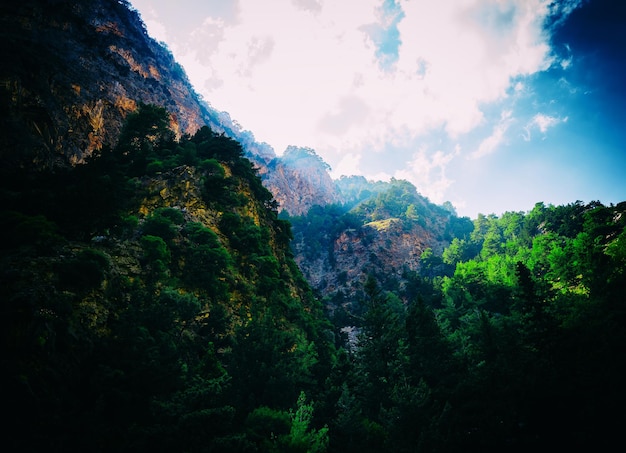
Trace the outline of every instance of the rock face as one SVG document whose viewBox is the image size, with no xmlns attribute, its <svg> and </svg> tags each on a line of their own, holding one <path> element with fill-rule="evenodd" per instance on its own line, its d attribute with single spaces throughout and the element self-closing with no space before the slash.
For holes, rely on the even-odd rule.
<svg viewBox="0 0 626 453">
<path fill-rule="evenodd" d="M 204 125 L 241 143 L 246 156 L 257 169 L 263 183 L 278 203 L 278 210 L 291 216 L 306 216 L 312 207 L 340 205 L 345 209 L 362 206 L 357 223 L 325 235 L 320 251 L 310 252 L 311 236 L 297 230 L 292 244 L 296 261 L 313 286 L 325 296 L 338 291 L 353 293 L 366 271 L 381 274 L 400 275 L 404 269 L 417 270 L 421 254 L 427 247 L 439 252 L 446 243 L 443 233 L 451 215 L 435 211 L 424 199 L 411 192 L 409 197 L 420 212 L 419 221 L 405 205 L 397 213 L 367 204 L 389 189 L 389 184 L 368 182 L 362 177 L 331 179 L 328 165 L 310 148 L 290 147 L 279 157 L 268 144 L 257 142 L 251 132 L 245 131 L 225 112 L 216 111 L 196 94 L 183 69 L 168 50 L 149 36 L 137 12 L 124 0 L 88 0 L 77 2 L 54 0 L 32 0 L 2 4 L 0 18 L 4 38 L 0 42 L 0 147 L 1 171 L 10 174 L 14 168 L 28 169 L 49 168 L 79 164 L 95 152 L 116 144 L 126 117 L 143 103 L 164 107 L 170 114 L 170 125 L 178 136 L 191 135 Z M 403 193 L 391 193 L 380 206 L 396 205 Z"/>
<path fill-rule="evenodd" d="M 340 201 L 337 189 L 328 172 L 328 167 L 312 149 L 290 147 L 278 158 L 269 145 L 257 142 L 249 131 L 245 131 L 225 112 L 218 112 L 196 94 L 183 69 L 168 50 L 149 36 L 137 12 L 126 1 L 106 0 L 87 0 L 82 2 L 36 1 L 12 2 L 1 7 L 0 23 L 4 37 L 0 42 L 0 110 L 3 114 L 0 124 L 0 157 L 6 167 L 45 167 L 81 163 L 95 151 L 115 145 L 125 119 L 141 103 L 158 105 L 167 109 L 171 116 L 171 127 L 179 135 L 192 134 L 205 124 L 215 131 L 228 135 L 241 143 L 247 156 L 258 169 L 260 176 L 279 204 L 279 209 L 294 214 L 303 214 L 313 205 L 323 205 Z"/>
<path fill-rule="evenodd" d="M 344 207 L 340 209 L 319 208 L 313 209 L 305 216 L 292 218 L 294 237 L 292 244 L 296 261 L 310 284 L 323 297 L 333 299 L 340 293 L 344 298 L 353 299 L 358 296 L 368 275 L 375 276 L 381 283 L 386 282 L 389 287 L 400 288 L 407 280 L 407 272 L 420 272 L 422 268 L 421 256 L 428 248 L 437 257 L 454 237 L 470 232 L 473 224 L 467 219 L 460 219 L 450 212 L 431 203 L 417 192 L 414 186 L 405 181 L 393 181 L 389 183 L 371 183 L 368 191 L 361 180 L 355 180 L 350 183 L 355 190 L 343 192 L 345 197 L 347 193 L 366 192 L 371 194 L 351 209 Z"/>
<path fill-rule="evenodd" d="M 322 206 L 342 201 L 336 186 L 328 173 L 329 167 L 311 148 L 300 148 L 289 146 L 283 155 L 272 160 L 267 166 L 267 170 L 262 176 L 265 186 L 271 191 L 279 205 L 279 210 L 287 212 L 292 215 L 303 215 L 313 206 L 317 205 Z"/>
<path fill-rule="evenodd" d="M 116 142 L 123 122 L 128 113 L 136 110 L 139 103 L 154 104 L 164 107 L 171 113 L 171 127 L 179 134 L 192 134 L 207 122 L 208 113 L 195 94 L 183 70 L 166 49 L 149 37 L 137 13 L 129 9 L 127 3 L 113 0 L 88 0 L 80 2 L 43 1 L 11 2 L 3 5 L 0 19 L 3 35 L 0 45 L 0 57 L 3 62 L 0 72 L 0 100 L 3 116 L 0 144 L 2 161 L 20 165 L 49 165 L 81 162 L 93 152 Z"/>
<path fill-rule="evenodd" d="M 116 143 L 126 116 L 135 111 L 140 103 L 153 104 L 166 108 L 171 116 L 171 127 L 179 135 L 195 133 L 203 125 L 238 140 L 282 209 L 294 214 L 303 214 L 313 205 L 338 202 L 336 189 L 327 171 L 327 165 L 310 149 L 290 148 L 279 158 L 268 144 L 257 142 L 249 131 L 245 131 L 225 112 L 218 112 L 196 94 L 183 69 L 168 50 L 147 35 L 145 27 L 138 14 L 125 1 L 107 0 L 89 0 L 82 2 L 54 2 L 40 0 L 3 5 L 0 20 L 4 36 L 0 43 L 0 57 L 3 62 L 0 72 L 0 109 L 4 113 L 0 128 L 0 157 L 6 165 L 25 167 L 45 167 L 80 163 L 94 152 Z"/>
<path fill-rule="evenodd" d="M 329 296 L 341 291 L 347 296 L 352 296 L 360 290 L 368 274 L 383 275 L 401 280 L 404 271 L 418 271 L 420 267 L 420 255 L 428 248 L 441 251 L 447 243 L 434 237 L 432 233 L 417 225 L 404 225 L 400 219 L 390 219 L 382 225 L 365 224 L 362 228 L 342 231 L 332 244 L 332 252 L 320 254 L 316 259 L 310 260 L 300 253 L 296 253 L 296 260 L 310 284 L 324 296 Z"/>
</svg>

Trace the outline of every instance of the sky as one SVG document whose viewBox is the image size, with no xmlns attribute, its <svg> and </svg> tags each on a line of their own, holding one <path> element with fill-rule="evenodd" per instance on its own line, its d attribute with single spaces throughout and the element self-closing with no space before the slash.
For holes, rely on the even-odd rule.
<svg viewBox="0 0 626 453">
<path fill-rule="evenodd" d="M 182 0 L 131 0 L 153 38 L 166 44 L 186 72 L 195 89 L 215 110 L 227 112 L 243 129 L 251 132 L 257 141 L 270 144 L 278 156 L 290 145 L 312 148 L 331 166 L 333 179 L 345 175 L 362 175 L 371 180 L 406 179 L 434 203 L 452 202 L 459 215 L 475 218 L 478 213 L 499 215 L 507 211 L 530 211 L 537 202 L 556 205 L 597 200 L 607 205 L 626 200 L 626 2 L 615 0 Z"/>
</svg>

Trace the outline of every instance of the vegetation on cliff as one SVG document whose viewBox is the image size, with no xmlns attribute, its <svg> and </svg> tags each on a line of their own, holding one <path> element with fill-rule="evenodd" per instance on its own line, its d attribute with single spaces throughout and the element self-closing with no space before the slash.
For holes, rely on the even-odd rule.
<svg viewBox="0 0 626 453">
<path fill-rule="evenodd" d="M 318 433 L 310 424 L 310 399 L 319 395 L 335 354 L 331 329 L 290 254 L 290 225 L 278 219 L 270 193 L 264 188 L 238 143 L 205 127 L 190 137 L 177 141 L 168 126 L 168 113 L 160 107 L 144 106 L 135 114 L 131 114 L 115 149 L 105 149 L 74 169 L 3 174 L 1 224 L 11 239 L 3 243 L 1 285 L 5 325 L 3 389 L 12 415 L 9 425 L 25 434 L 8 439 L 12 451 L 42 449 L 57 451 L 80 448 L 92 451 L 163 450 L 172 451 L 237 451 L 270 442 L 286 446 Z M 320 446 L 328 436 L 320 425 Z M 309 415 L 290 416 L 290 408 Z"/>
<path fill-rule="evenodd" d="M 417 192 L 417 188 L 407 181 L 393 179 L 389 182 L 370 182 L 361 177 L 353 177 L 337 180 L 345 203 L 313 206 L 305 215 L 292 216 L 282 211 L 280 216 L 290 221 L 293 227 L 294 237 L 292 244 L 296 260 L 310 284 L 333 308 L 347 304 L 363 296 L 363 285 L 367 275 L 373 275 L 386 291 L 397 291 L 407 283 L 406 274 L 420 270 L 423 253 L 440 256 L 444 248 L 453 240 L 466 238 L 474 227 L 470 218 L 460 218 L 448 209 L 434 204 Z M 342 307 L 357 311 L 358 307 Z"/>
<path fill-rule="evenodd" d="M 278 217 L 279 206 L 238 142 L 203 124 L 191 106 L 185 119 L 192 129 L 180 128 L 184 102 L 184 72 L 174 64 L 166 72 L 138 17 L 125 1 L 91 0 L 86 2 L 30 1 L 0 7 L 6 39 L 0 46 L 8 64 L 1 69 L 0 208 L 0 302 L 2 306 L 2 393 L 6 415 L 4 444 L 7 451 L 356 452 L 526 451 L 534 448 L 606 450 L 620 440 L 625 399 L 626 204 L 606 206 L 599 202 L 552 206 L 539 203 L 530 211 L 458 219 L 451 206 L 434 206 L 405 181 L 372 184 L 360 178 L 342 178 L 337 184 L 342 203 L 313 207 L 304 215 Z M 312 149 L 292 149 L 287 158 L 310 160 L 326 171 Z"/>
<path fill-rule="evenodd" d="M 626 399 L 623 380 L 626 375 L 626 362 L 621 352 L 626 344 L 624 295 L 626 291 L 626 203 L 607 207 L 598 202 L 586 204 L 578 202 L 563 206 L 547 206 L 540 202 L 529 212 L 507 212 L 500 217 L 479 215 L 473 229 L 463 238 L 455 238 L 442 254 L 423 253 L 420 271 L 407 273 L 407 283 L 400 291 L 384 291 L 371 276 L 365 281 L 361 312 L 335 318 L 336 324 L 350 322 L 360 328 L 353 351 L 354 365 L 341 398 L 350 404 L 350 424 L 331 425 L 331 436 L 344 434 L 348 425 L 354 451 L 520 451 L 563 448 L 604 449 L 617 440 L 624 418 L 619 412 Z"/>
</svg>

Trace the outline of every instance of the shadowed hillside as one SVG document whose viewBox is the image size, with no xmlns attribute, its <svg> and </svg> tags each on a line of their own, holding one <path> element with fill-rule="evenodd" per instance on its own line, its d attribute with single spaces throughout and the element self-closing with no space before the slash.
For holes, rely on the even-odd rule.
<svg viewBox="0 0 626 453">
<path fill-rule="evenodd" d="M 2 28 L 0 83 L 0 231 L 0 299 L 2 318 L 2 398 L 6 412 L 2 441 L 6 451 L 91 452 L 485 452 L 551 450 L 607 451 L 621 440 L 625 387 L 626 204 L 574 203 L 558 206 L 537 203 L 530 211 L 459 218 L 448 203 L 437 207 L 407 181 L 373 182 L 357 176 L 331 180 L 328 167 L 311 149 L 291 147 L 281 156 L 194 94 L 182 69 L 167 50 L 147 36 L 141 20 L 125 1 L 99 0 L 76 2 L 41 0 L 0 5 Z"/>
</svg>

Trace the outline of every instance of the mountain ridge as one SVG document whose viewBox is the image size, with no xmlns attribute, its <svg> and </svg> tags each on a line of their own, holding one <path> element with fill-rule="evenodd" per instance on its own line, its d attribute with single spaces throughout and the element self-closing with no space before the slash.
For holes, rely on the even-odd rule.
<svg viewBox="0 0 626 453">
<path fill-rule="evenodd" d="M 278 212 L 285 216 L 304 216 L 313 206 L 356 205 L 391 187 L 391 183 L 373 182 L 357 177 L 331 179 L 329 166 L 311 148 L 289 147 L 278 157 L 269 145 L 257 142 L 251 132 L 245 130 L 225 112 L 218 112 L 195 92 L 184 71 L 166 48 L 149 36 L 139 15 L 126 1 L 90 0 L 72 5 L 61 2 L 29 2 L 2 6 L 6 38 L 0 46 L 0 55 L 7 63 L 0 72 L 2 109 L 6 114 L 0 130 L 0 156 L 6 164 L 3 171 L 11 173 L 13 168 L 29 169 L 62 167 L 66 165 L 81 165 L 94 154 L 115 146 L 125 120 L 143 104 L 157 105 L 169 111 L 169 125 L 177 139 L 192 135 L 205 125 L 238 141 L 277 203 Z M 421 239 L 417 236 L 441 236 L 436 232 L 431 234 L 422 229 L 409 229 L 419 247 L 397 254 L 381 254 L 380 269 L 403 267 L 403 259 L 412 270 L 417 268 L 420 254 L 426 246 L 439 250 L 444 243 Z M 368 239 L 382 243 L 388 232 L 365 228 Z M 325 265 L 329 273 L 326 280 L 335 282 L 340 274 L 348 270 Z M 371 265 L 370 259 L 357 263 L 359 270 Z M 308 262 L 301 255 L 296 260 L 306 268 Z M 19 44 L 26 50 L 18 54 L 12 51 Z M 336 244 L 338 252 L 346 245 Z M 308 272 L 316 281 L 322 279 Z M 430 203 L 425 198 L 419 204 Z M 326 288 L 318 288 L 326 295 Z"/>
<path fill-rule="evenodd" d="M 173 67 L 167 51 L 153 46 L 127 1 L 27 0 L 0 6 L 7 39 L 0 41 L 0 50 L 11 59 L 0 70 L 1 149 L 0 188 L 0 292 L 3 355 L 0 387 L 8 415 L 3 440 L 9 451 L 112 451 L 417 453 L 469 451 L 489 452 L 564 449 L 609 450 L 621 440 L 625 391 L 626 202 L 609 207 L 597 202 L 554 206 L 537 203 L 531 211 L 459 218 L 449 204 L 434 205 L 406 180 L 372 181 L 356 176 L 330 179 L 327 166 L 310 148 L 291 148 L 280 157 L 222 112 L 200 106 L 181 73 L 171 86 L 163 75 Z M 266 184 L 284 197 L 282 208 Z"/>
</svg>

